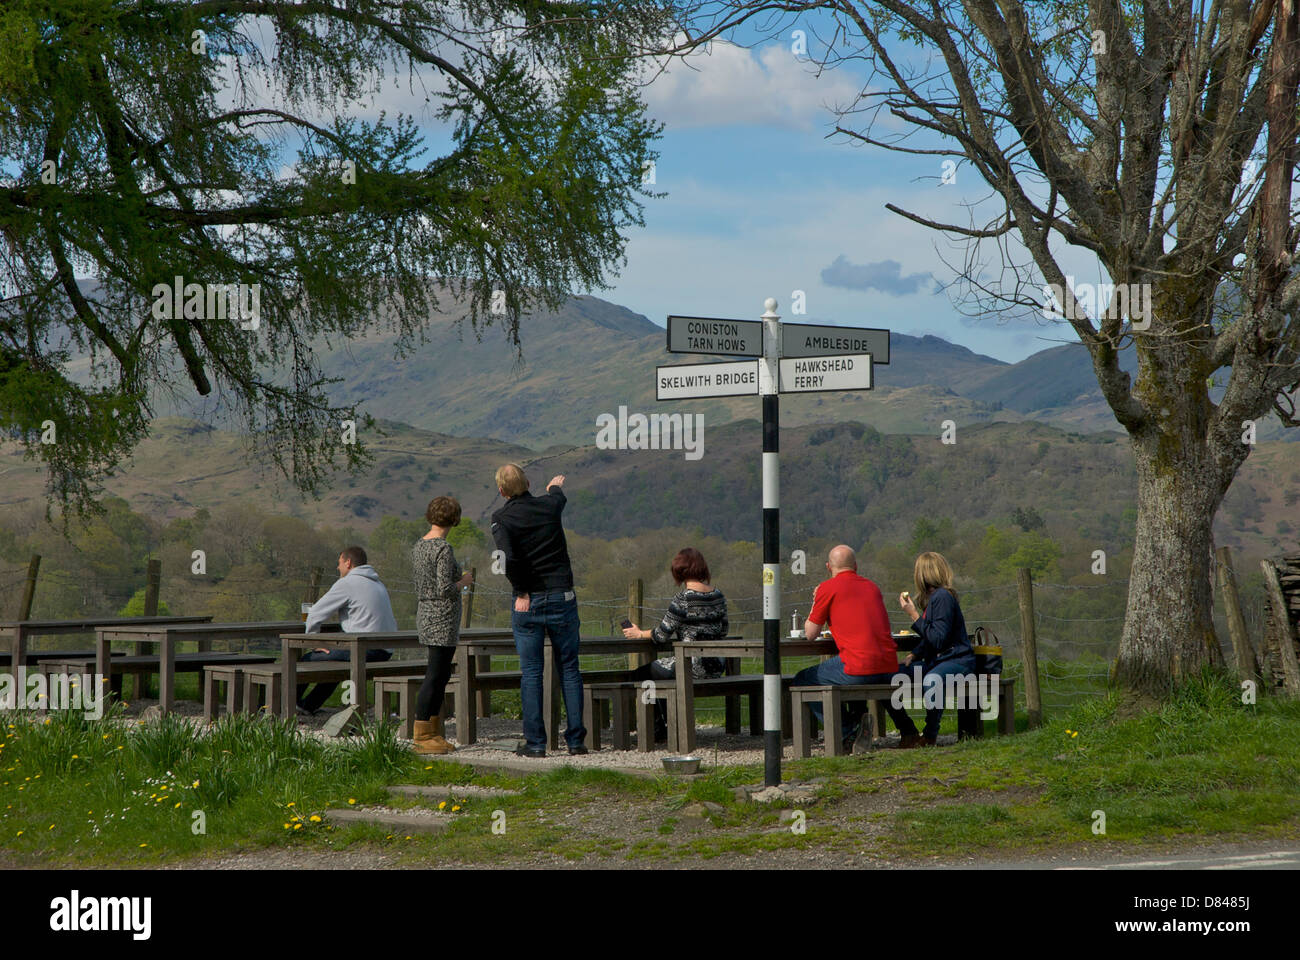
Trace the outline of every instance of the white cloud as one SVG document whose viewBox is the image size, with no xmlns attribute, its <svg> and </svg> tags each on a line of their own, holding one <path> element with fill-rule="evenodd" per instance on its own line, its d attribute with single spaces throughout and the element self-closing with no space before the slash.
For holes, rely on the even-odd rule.
<svg viewBox="0 0 1300 960">
<path fill-rule="evenodd" d="M 862 86 L 844 71 L 828 71 L 817 77 L 814 63 L 794 56 L 787 45 L 773 44 L 756 50 L 717 40 L 703 52 L 673 63 L 650 83 L 645 93 L 651 115 L 665 122 L 669 130 L 702 127 L 760 125 L 808 131 L 833 119 L 828 106 L 849 104 L 858 94 Z"/>
</svg>

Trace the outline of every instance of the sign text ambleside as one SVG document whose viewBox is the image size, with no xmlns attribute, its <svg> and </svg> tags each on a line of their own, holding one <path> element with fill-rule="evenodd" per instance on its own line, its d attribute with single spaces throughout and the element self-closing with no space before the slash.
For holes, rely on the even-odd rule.
<svg viewBox="0 0 1300 960">
<path fill-rule="evenodd" d="M 781 325 L 782 341 L 782 357 L 793 358 L 841 355 L 870 354 L 875 364 L 889 364 L 890 331 L 886 329 L 868 329 L 809 324 L 786 323 Z"/>
</svg>

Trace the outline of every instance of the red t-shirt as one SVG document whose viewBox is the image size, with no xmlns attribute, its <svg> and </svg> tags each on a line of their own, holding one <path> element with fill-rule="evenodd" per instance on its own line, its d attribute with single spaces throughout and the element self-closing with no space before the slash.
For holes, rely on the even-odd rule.
<svg viewBox="0 0 1300 960">
<path fill-rule="evenodd" d="M 881 592 L 875 583 L 853 571 L 841 571 L 829 580 L 822 582 L 815 591 L 813 607 L 808 618 L 812 622 L 829 626 L 843 661 L 845 673 L 858 676 L 898 672 L 897 648 L 891 636 L 890 624 Z"/>
</svg>

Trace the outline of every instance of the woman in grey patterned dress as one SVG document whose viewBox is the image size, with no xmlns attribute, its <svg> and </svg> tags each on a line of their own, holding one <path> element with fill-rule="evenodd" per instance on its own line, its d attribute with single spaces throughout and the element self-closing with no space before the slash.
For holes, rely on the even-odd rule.
<svg viewBox="0 0 1300 960">
<path fill-rule="evenodd" d="M 451 675 L 461 616 L 460 589 L 472 583 L 472 576 L 462 571 L 446 538 L 447 532 L 461 521 L 460 504 L 453 497 L 441 496 L 431 501 L 425 514 L 432 529 L 412 547 L 412 565 L 417 604 L 416 620 L 420 643 L 428 647 L 428 667 L 415 705 L 414 732 L 414 749 L 417 754 L 446 754 L 456 749 L 444 737 L 440 715 L 445 689 Z"/>
</svg>

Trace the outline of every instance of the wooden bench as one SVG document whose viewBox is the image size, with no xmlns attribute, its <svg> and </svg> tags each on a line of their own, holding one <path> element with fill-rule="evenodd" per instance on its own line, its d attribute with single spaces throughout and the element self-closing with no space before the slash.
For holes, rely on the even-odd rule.
<svg viewBox="0 0 1300 960">
<path fill-rule="evenodd" d="M 654 747 L 655 701 L 642 702 L 644 688 L 640 682 L 584 683 L 584 715 L 588 721 L 586 744 L 590 751 L 600 750 L 602 729 L 608 723 L 611 727 L 611 746 L 617 750 L 631 750 L 630 735 L 634 723 L 639 732 L 638 747 L 639 752 L 650 752 Z M 672 694 L 673 686 L 671 682 L 656 681 L 655 692 L 657 697 L 666 701 L 668 711 L 669 749 L 676 751 L 676 705 Z"/>
<path fill-rule="evenodd" d="M 277 662 L 246 667 L 243 672 L 243 708 L 249 712 L 257 712 L 264 704 L 272 716 L 280 716 L 282 701 L 282 666 Z M 298 683 L 303 685 L 324 682 L 342 683 L 351 679 L 351 663 L 344 661 L 307 661 L 296 664 Z M 413 674 L 418 669 L 423 673 L 424 661 L 408 660 L 373 661 L 366 664 L 367 679 L 395 677 Z"/>
<path fill-rule="evenodd" d="M 90 660 L 93 664 L 95 657 L 94 651 L 74 650 L 50 651 L 26 649 L 23 656 L 24 666 L 37 666 L 46 660 Z M 0 655 L 0 668 L 8 668 L 13 654 L 8 651 L 2 651 Z M 125 655 L 119 651 L 113 651 L 112 656 L 116 658 Z"/>
<path fill-rule="evenodd" d="M 405 735 L 408 739 L 413 739 L 415 705 L 425 677 L 425 672 L 403 676 L 377 678 L 373 684 L 375 717 L 379 720 L 390 715 L 392 697 L 396 697 L 398 717 L 403 726 Z M 458 687 L 457 678 L 453 676 L 447 683 L 439 716 L 444 721 L 455 712 L 455 699 Z"/>
<path fill-rule="evenodd" d="M 615 749 L 630 750 L 631 720 L 639 733 L 637 747 L 641 753 L 654 750 L 654 723 L 655 701 L 645 702 L 642 695 L 647 681 L 623 681 L 625 682 L 584 684 L 584 715 L 590 718 L 587 743 L 588 749 L 599 749 L 601 728 L 610 720 L 611 742 Z M 749 734 L 759 736 L 763 733 L 762 702 L 763 675 L 731 675 L 708 679 L 698 679 L 693 682 L 696 698 L 723 696 L 728 698 L 727 733 L 739 734 L 739 698 L 749 697 Z M 657 679 L 654 683 L 655 698 L 666 702 L 668 717 L 668 750 L 675 752 L 679 749 L 676 719 L 675 681 Z M 782 697 L 782 729 L 788 733 L 791 729 L 790 703 Z M 783 676 L 783 687 L 788 687 L 793 675 Z"/>
<path fill-rule="evenodd" d="M 268 655 L 236 652 L 221 652 L 204 651 L 176 653 L 174 667 L 177 673 L 190 672 L 199 673 L 212 666 L 257 665 L 273 663 L 274 658 Z M 111 692 L 120 697 L 123 677 L 129 674 L 144 676 L 159 673 L 160 657 L 155 654 L 121 655 L 113 653 Z M 96 661 L 94 657 L 77 656 L 72 658 L 46 659 L 41 662 L 40 669 L 47 679 L 58 674 L 93 676 L 96 670 Z"/>
<path fill-rule="evenodd" d="M 843 755 L 840 708 L 844 703 L 865 702 L 869 710 L 869 718 L 876 735 L 883 735 L 885 729 L 885 703 L 889 701 L 896 689 L 893 684 L 871 684 L 867 685 L 823 685 L 790 687 L 789 701 L 791 708 L 794 757 L 803 758 L 810 756 L 812 720 L 810 707 L 821 703 L 825 728 L 825 749 L 827 757 Z M 998 731 L 1001 735 L 1014 733 L 1014 678 L 999 677 L 999 698 Z M 957 712 L 968 715 L 973 713 L 978 720 L 979 711 L 974 708 Z M 980 732 L 974 735 L 982 735 L 983 722 L 976 722 Z"/>
</svg>

